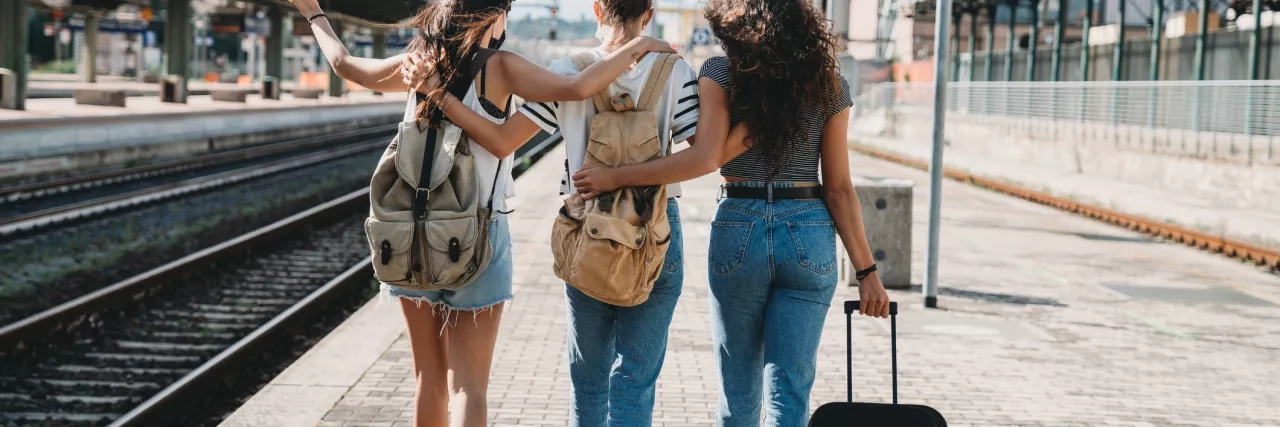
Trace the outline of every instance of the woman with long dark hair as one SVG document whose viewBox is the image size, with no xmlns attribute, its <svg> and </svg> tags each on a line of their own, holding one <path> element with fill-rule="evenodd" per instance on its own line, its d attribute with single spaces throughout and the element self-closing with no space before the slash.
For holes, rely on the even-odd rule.
<svg viewBox="0 0 1280 427">
<path fill-rule="evenodd" d="M 722 393 L 717 415 L 720 426 L 756 426 L 762 418 L 767 426 L 806 426 L 810 393 L 814 381 L 817 350 L 827 313 L 837 285 L 836 236 L 840 238 L 856 267 L 863 315 L 887 317 L 889 300 L 877 275 L 861 219 L 858 199 L 850 176 L 846 133 L 851 96 L 848 84 L 838 73 L 835 39 L 826 29 L 823 16 L 806 0 L 709 0 L 705 15 L 727 55 L 708 59 L 701 68 L 701 119 L 722 121 L 706 128 L 733 129 L 727 136 L 699 132 L 695 147 L 656 161 L 614 169 L 597 168 L 579 171 L 574 177 L 576 189 L 587 195 L 623 187 L 660 184 L 691 179 L 720 167 L 725 183 L 711 231 L 708 264 L 714 339 L 721 376 Z"/>
<path fill-rule="evenodd" d="M 352 57 L 334 33 L 316 0 L 291 0 L 310 22 L 319 45 L 338 76 L 371 89 L 386 92 L 407 91 L 421 86 L 429 74 L 444 82 L 424 91 L 426 97 L 406 119 L 422 121 L 435 110 L 458 106 L 480 114 L 489 122 L 504 123 L 512 94 L 532 101 L 579 101 L 604 88 L 649 51 L 671 51 L 670 45 L 654 38 L 637 38 L 574 77 L 551 72 L 515 53 L 494 51 L 505 38 L 506 16 L 510 9 L 510 0 L 437 0 L 424 7 L 408 24 L 418 32 L 405 54 L 385 59 Z M 479 200 L 493 199 L 495 215 L 488 228 L 494 255 L 487 269 L 472 282 L 456 290 L 420 291 L 383 284 L 384 290 L 400 300 L 411 344 L 416 383 L 415 404 L 415 426 L 486 426 L 488 379 L 504 301 L 512 299 L 512 268 L 510 236 L 504 212 L 506 199 L 513 196 L 510 152 L 496 156 L 471 140 L 477 170 L 502 170 L 496 180 L 492 173 L 478 174 Z M 462 96 L 454 97 L 450 88 L 468 87 Z"/>
</svg>

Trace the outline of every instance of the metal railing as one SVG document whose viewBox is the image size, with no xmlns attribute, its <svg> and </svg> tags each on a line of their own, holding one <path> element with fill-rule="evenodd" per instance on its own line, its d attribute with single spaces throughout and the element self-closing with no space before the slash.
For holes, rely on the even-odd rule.
<svg viewBox="0 0 1280 427">
<path fill-rule="evenodd" d="M 1034 140 L 1112 141 L 1119 148 L 1245 163 L 1280 164 L 1280 85 L 1280 81 L 1160 81 L 1152 82 L 951 82 L 947 88 L 947 129 L 969 126 L 1003 129 L 1014 135 Z M 896 119 L 929 119 L 932 115 L 932 83 L 884 83 L 872 86 L 856 102 L 855 120 L 877 114 Z"/>
</svg>

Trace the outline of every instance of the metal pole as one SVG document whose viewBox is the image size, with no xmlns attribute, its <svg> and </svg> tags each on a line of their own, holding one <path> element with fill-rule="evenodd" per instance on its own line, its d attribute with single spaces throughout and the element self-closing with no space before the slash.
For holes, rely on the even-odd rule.
<svg viewBox="0 0 1280 427">
<path fill-rule="evenodd" d="M 1036 52 L 1039 39 L 1040 22 L 1039 7 L 1039 0 L 1031 0 L 1030 11 L 1032 15 L 1031 20 L 1031 29 L 1028 46 L 1027 64 L 1027 82 L 1035 81 L 1036 57 Z"/>
<path fill-rule="evenodd" d="M 984 81 L 989 82 L 993 80 L 994 75 L 993 62 L 996 28 L 997 25 L 996 18 L 998 10 L 998 5 L 992 5 L 987 8 L 988 27 L 987 30 L 985 54 L 984 57 L 985 69 L 984 71 L 985 77 Z"/>
<path fill-rule="evenodd" d="M 1005 82 L 1012 81 L 1013 77 L 1013 66 L 1016 44 L 1016 17 L 1018 0 L 1011 0 L 1006 3 L 1010 11 L 1010 17 L 1008 25 L 1008 32 L 1006 52 L 1005 73 Z"/>
<path fill-rule="evenodd" d="M 1068 0 L 1058 0 L 1058 12 L 1053 44 L 1051 71 L 1051 81 L 1058 82 L 1061 78 L 1060 74 L 1061 68 L 1062 40 L 1065 36 L 1065 29 L 1067 17 L 1067 12 Z"/>
<path fill-rule="evenodd" d="M 967 46 L 967 50 L 970 55 L 970 60 L 968 69 L 969 73 L 969 81 L 975 81 L 976 63 L 976 45 L 978 13 L 976 11 L 970 14 L 970 31 Z"/>
<path fill-rule="evenodd" d="M 1127 0 L 1117 0 L 1118 13 L 1117 28 L 1117 36 L 1116 45 L 1114 51 L 1112 81 L 1124 81 L 1123 68 L 1125 56 L 1125 30 L 1126 8 Z"/>
<path fill-rule="evenodd" d="M 98 46 L 99 24 L 101 17 L 97 11 L 92 11 L 85 14 L 83 30 L 84 34 L 84 41 L 82 49 L 83 53 L 82 72 L 81 81 L 87 83 L 96 83 L 96 61 L 98 54 Z"/>
<path fill-rule="evenodd" d="M 960 66 L 960 31 L 956 31 L 951 34 L 951 44 L 952 48 L 951 52 L 955 55 L 952 59 L 952 69 L 950 79 L 953 81 L 958 81 Z M 956 13 L 953 18 L 954 24 L 954 28 L 960 28 L 963 16 L 963 13 Z"/>
<path fill-rule="evenodd" d="M 180 103 L 187 103 L 187 81 L 190 76 L 189 67 L 192 39 L 191 23 L 192 9 L 190 1 L 173 1 L 166 4 L 165 28 L 165 64 L 166 76 L 176 79 L 176 85 L 173 102 Z"/>
<path fill-rule="evenodd" d="M 929 238 L 926 271 L 926 278 L 923 288 L 926 307 L 937 307 L 937 275 L 939 246 L 943 148 L 945 131 L 946 93 L 947 79 L 940 75 L 934 78 L 933 128 L 932 135 L 933 148 L 930 169 L 930 201 Z M 946 17 L 950 15 L 951 0 L 938 0 L 935 24 L 935 70 L 942 70 L 946 63 L 945 57 L 947 52 L 944 45 L 949 29 Z"/>
<path fill-rule="evenodd" d="M 1081 81 L 1086 81 L 1090 80 L 1090 69 L 1089 65 L 1090 53 L 1090 33 L 1094 9 L 1094 0 L 1085 0 L 1086 10 L 1082 25 L 1081 58 Z"/>
<path fill-rule="evenodd" d="M 386 57 L 387 37 L 387 31 L 379 29 L 374 31 L 372 38 L 372 57 L 381 59 Z M 381 95 L 381 92 L 376 92 L 375 90 L 374 95 Z"/>
<path fill-rule="evenodd" d="M 1261 37 L 1262 33 L 1261 14 L 1262 13 L 1261 0 L 1253 0 L 1252 5 L 1253 28 L 1250 39 L 1250 49 L 1248 65 L 1249 67 L 1249 80 L 1257 80 L 1260 72 L 1259 61 L 1262 46 Z"/>
<path fill-rule="evenodd" d="M 1194 60 L 1195 76 L 1195 80 L 1199 81 L 1204 80 L 1205 74 L 1205 62 L 1209 5 L 1208 0 L 1199 0 L 1198 5 L 1198 17 L 1197 32 L 1195 42 L 1195 55 Z"/>
<path fill-rule="evenodd" d="M 1164 24 L 1164 19 L 1165 5 L 1163 0 L 1152 0 L 1152 6 L 1154 14 L 1153 19 L 1150 61 L 1150 81 L 1159 81 L 1159 69 L 1162 40 L 1162 31 Z"/>
</svg>

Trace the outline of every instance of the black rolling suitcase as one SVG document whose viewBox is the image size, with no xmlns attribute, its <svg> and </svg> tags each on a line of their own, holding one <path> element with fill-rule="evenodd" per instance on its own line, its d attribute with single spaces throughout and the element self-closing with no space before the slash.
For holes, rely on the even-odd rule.
<svg viewBox="0 0 1280 427">
<path fill-rule="evenodd" d="M 896 316 L 898 311 L 897 302 L 890 302 L 891 328 L 891 347 L 893 404 L 857 403 L 852 401 L 853 392 L 852 377 L 852 332 L 851 319 L 854 312 L 858 311 L 860 301 L 845 301 L 844 308 L 846 319 L 846 331 L 847 349 L 846 372 L 848 395 L 846 402 L 832 402 L 820 406 L 811 417 L 809 427 L 946 427 L 946 421 L 938 411 L 930 407 L 922 405 L 898 404 L 896 345 Z"/>
</svg>

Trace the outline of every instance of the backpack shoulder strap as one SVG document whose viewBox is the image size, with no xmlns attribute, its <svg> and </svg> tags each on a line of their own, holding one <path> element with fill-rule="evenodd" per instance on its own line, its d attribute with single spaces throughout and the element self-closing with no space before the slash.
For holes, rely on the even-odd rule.
<svg viewBox="0 0 1280 427">
<path fill-rule="evenodd" d="M 591 51 L 587 51 L 571 56 L 570 58 L 578 68 L 579 72 L 585 71 L 588 67 L 596 62 L 595 56 Z M 609 97 L 608 87 L 602 91 L 597 93 L 592 96 L 593 104 L 598 112 L 613 111 L 612 104 L 608 101 Z"/>
<path fill-rule="evenodd" d="M 637 111 L 654 111 L 657 103 L 667 86 L 671 72 L 675 64 L 681 57 L 673 53 L 662 53 L 655 63 L 642 90 L 640 99 L 637 105 Z"/>
</svg>

